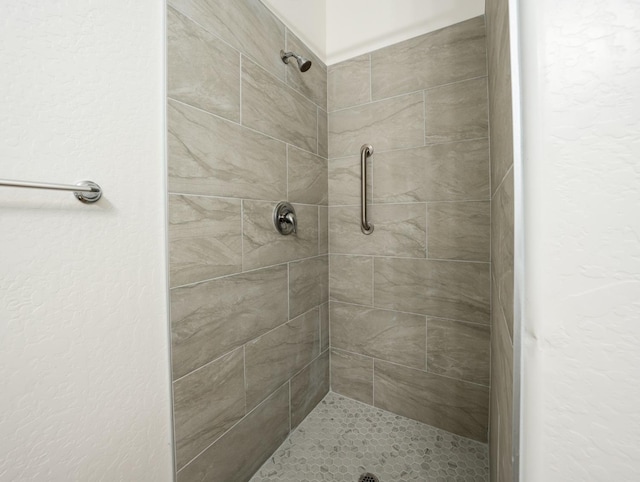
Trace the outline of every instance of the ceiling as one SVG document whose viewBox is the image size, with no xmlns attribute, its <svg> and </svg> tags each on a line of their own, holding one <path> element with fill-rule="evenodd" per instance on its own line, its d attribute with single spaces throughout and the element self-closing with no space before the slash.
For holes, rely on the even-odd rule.
<svg viewBox="0 0 640 482">
<path fill-rule="evenodd" d="M 484 14 L 484 0 L 262 0 L 278 17 L 328 65 L 435 30 Z"/>
</svg>

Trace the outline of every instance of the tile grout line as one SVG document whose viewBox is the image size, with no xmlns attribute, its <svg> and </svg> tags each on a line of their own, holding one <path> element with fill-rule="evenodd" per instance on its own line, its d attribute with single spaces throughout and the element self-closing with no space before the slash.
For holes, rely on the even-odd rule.
<svg viewBox="0 0 640 482">
<path fill-rule="evenodd" d="M 219 436 L 185 464 L 176 472 L 177 474 L 185 469 L 214 445 L 226 435 L 230 432 L 238 425 L 243 422 L 246 418 L 254 412 L 264 404 L 278 392 L 284 386 L 284 382 L 283 384 L 279 385 L 276 389 L 263 400 L 255 406 L 252 410 L 247 413 Z"/>
<path fill-rule="evenodd" d="M 299 262 L 306 261 L 328 255 L 327 254 L 323 254 L 321 255 L 317 255 L 285 261 L 272 265 L 265 266 L 239 272 L 232 273 L 212 278 L 206 279 L 171 287 L 170 290 L 176 290 L 176 289 L 193 287 L 197 285 L 214 281 L 232 277 L 247 274 L 254 273 L 261 270 L 271 269 L 286 265 L 291 262 Z"/>
<path fill-rule="evenodd" d="M 347 302 L 333 299 L 331 299 L 330 302 L 341 304 L 377 310 L 418 316 L 426 316 L 437 319 L 451 322 L 455 322 L 468 324 L 487 327 L 487 326 L 491 326 L 489 322 L 480 322 L 456 319 L 439 316 L 430 314 L 406 311 L 380 307 L 378 306 L 370 306 L 351 302 Z"/>
<path fill-rule="evenodd" d="M 405 96 L 415 95 L 415 94 L 457 84 L 480 79 L 487 78 L 486 74 L 481 76 L 478 76 L 438 85 L 427 87 L 418 88 L 408 92 L 404 92 L 373 100 L 371 91 L 372 87 L 370 85 L 370 101 L 339 108 L 327 113 L 332 114 L 342 112 L 348 110 L 369 106 L 373 104 L 396 99 Z"/>
<path fill-rule="evenodd" d="M 378 149 L 378 153 L 382 153 L 386 154 L 410 150 L 418 150 L 431 147 L 454 144 L 458 144 L 482 141 L 488 141 L 490 138 L 486 137 L 477 137 L 454 140 L 451 140 L 439 142 L 432 142 L 421 145 L 416 145 L 404 147 L 396 147 L 389 149 Z M 359 155 L 349 154 L 347 155 L 341 155 L 328 158 L 329 161 L 335 161 L 358 157 Z M 255 131 L 260 133 L 259 131 Z"/>
<path fill-rule="evenodd" d="M 242 71 L 243 59 L 242 61 L 243 56 L 242 53 L 239 53 L 240 61 L 240 66 L 239 87 L 239 104 L 240 109 L 239 116 L 239 125 L 243 126 L 242 111 L 243 102 L 242 93 L 242 82 L 243 78 Z"/>
<path fill-rule="evenodd" d="M 240 123 L 204 109 L 195 105 L 188 103 L 172 97 L 167 97 L 167 100 L 193 109 L 220 120 L 255 133 L 281 143 L 284 144 L 291 143 L 287 140 L 278 138 L 249 126 L 245 124 L 240 124 Z M 317 155 L 317 153 L 295 144 L 291 144 L 296 148 L 310 154 Z"/>
<path fill-rule="evenodd" d="M 425 369 L 418 368 L 381 358 L 363 354 L 337 347 L 334 348 L 334 350 L 356 356 L 368 358 L 381 362 L 404 368 L 405 369 L 417 371 L 423 374 L 429 374 L 429 375 L 467 384 L 486 389 L 490 389 L 490 386 L 465 379 L 457 378 L 441 374 L 428 371 Z"/>
</svg>

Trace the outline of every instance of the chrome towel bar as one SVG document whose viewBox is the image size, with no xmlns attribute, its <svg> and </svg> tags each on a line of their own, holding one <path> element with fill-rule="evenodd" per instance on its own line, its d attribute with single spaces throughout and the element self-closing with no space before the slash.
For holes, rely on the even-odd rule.
<svg viewBox="0 0 640 482">
<path fill-rule="evenodd" d="M 29 188 L 65 191 L 72 191 L 77 199 L 84 203 L 93 203 L 98 201 L 102 195 L 102 190 L 100 186 L 94 182 L 85 180 L 77 182 L 75 185 L 47 183 L 23 181 L 0 179 L 0 186 L 10 187 Z"/>
<path fill-rule="evenodd" d="M 366 144 L 361 147 L 360 155 L 361 157 L 361 230 L 364 235 L 369 235 L 373 232 L 374 228 L 373 224 L 368 222 L 367 215 L 367 206 L 366 202 L 367 194 L 367 187 L 366 164 L 367 158 L 373 154 L 373 146 Z"/>
</svg>

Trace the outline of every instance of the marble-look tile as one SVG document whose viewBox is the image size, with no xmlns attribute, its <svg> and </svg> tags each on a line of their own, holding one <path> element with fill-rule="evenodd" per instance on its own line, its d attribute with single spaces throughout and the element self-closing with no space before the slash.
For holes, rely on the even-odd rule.
<svg viewBox="0 0 640 482">
<path fill-rule="evenodd" d="M 488 482 L 489 463 L 486 445 L 345 397 L 334 393 L 329 393 L 260 469 L 249 482 L 356 482 L 364 471 L 373 473 L 383 482 L 464 482 Z M 511 482 L 509 477 L 499 482 Z"/>
<path fill-rule="evenodd" d="M 286 438 L 289 432 L 289 385 L 284 385 L 188 465 L 178 472 L 177 482 L 210 482 L 247 481 L 279 446 Z"/>
<path fill-rule="evenodd" d="M 373 358 L 338 350 L 331 348 L 331 389 L 335 392 L 362 402 L 373 405 Z"/>
<path fill-rule="evenodd" d="M 246 401 L 248 411 L 256 406 L 272 392 L 319 355 L 320 351 L 319 314 L 319 309 L 317 308 L 284 324 L 264 335 L 246 344 L 245 349 Z"/>
<path fill-rule="evenodd" d="M 280 58 L 279 51 L 283 48 L 285 40 L 285 28 L 281 21 L 275 17 L 265 5 L 258 0 L 241 0 L 237 1 L 219 0 L 169 0 L 169 4 L 187 16 L 196 21 L 206 29 L 258 63 L 273 74 L 284 80 L 285 66 Z"/>
<path fill-rule="evenodd" d="M 427 318 L 427 368 L 429 372 L 489 386 L 490 330 L 489 325 L 474 324 L 434 318 Z"/>
<path fill-rule="evenodd" d="M 328 256 L 322 256 L 289 263 L 289 317 L 293 318 L 308 311 L 313 308 L 328 301 Z"/>
<path fill-rule="evenodd" d="M 480 16 L 436 31 L 407 40 L 371 53 L 372 96 L 374 100 L 462 80 L 486 75 L 486 55 L 484 18 Z"/>
<path fill-rule="evenodd" d="M 373 144 L 374 152 L 388 150 L 414 147 L 424 145 L 424 104 L 422 91 L 381 101 L 337 111 L 329 114 L 329 157 L 334 158 L 359 155 L 362 144 Z"/>
<path fill-rule="evenodd" d="M 275 140 L 191 107 L 170 100 L 168 104 L 168 177 L 169 191 L 186 194 L 198 194 L 228 197 L 251 198 L 277 201 L 286 198 L 286 144 Z"/>
<path fill-rule="evenodd" d="M 329 351 L 327 350 L 291 379 L 291 429 L 295 429 L 325 396 L 329 390 Z"/>
<path fill-rule="evenodd" d="M 491 0 L 486 5 L 488 72 L 489 98 L 489 116 L 492 167 L 491 180 L 493 194 L 513 162 L 513 136 L 511 82 L 509 10 L 508 2 Z"/>
<path fill-rule="evenodd" d="M 248 273 L 234 275 L 194 285 L 171 289 L 172 354 L 173 375 L 176 379 L 257 337 L 283 323 L 288 319 L 287 306 L 287 266 L 278 266 Z"/>
<path fill-rule="evenodd" d="M 317 107 L 309 100 L 246 58 L 242 58 L 242 123 L 246 126 L 311 152 L 317 152 Z"/>
<path fill-rule="evenodd" d="M 426 204 L 382 204 L 369 206 L 368 219 L 375 226 L 372 235 L 364 235 L 360 229 L 361 215 L 359 206 L 333 206 L 329 208 L 329 229 L 330 251 L 333 253 L 409 257 L 426 257 Z"/>
<path fill-rule="evenodd" d="M 330 302 L 330 320 L 332 339 L 332 347 L 424 370 L 426 369 L 426 321 L 425 316 L 376 309 L 353 305 Z"/>
<path fill-rule="evenodd" d="M 241 271 L 241 246 L 242 242 L 241 221 L 241 200 L 193 196 L 169 195 L 169 235 L 170 279 L 172 287 L 204 280 Z"/>
<path fill-rule="evenodd" d="M 268 266 L 308 257 L 316 256 L 318 252 L 318 207 L 314 206 L 294 204 L 298 222 L 297 234 L 285 236 L 278 233 L 273 224 L 273 213 L 276 203 L 243 200 L 243 270 L 249 270 L 264 266 Z"/>
<path fill-rule="evenodd" d="M 374 384 L 375 388 L 375 406 L 437 427 L 462 436 L 483 442 L 487 442 L 489 389 L 480 385 L 452 379 L 414 369 L 375 360 Z"/>
<path fill-rule="evenodd" d="M 491 236 L 492 240 L 492 267 L 497 289 L 497 297 L 505 315 L 511 338 L 513 339 L 513 320 L 514 278 L 514 202 L 513 169 L 511 169 L 494 196 L 491 208 L 492 212 Z"/>
<path fill-rule="evenodd" d="M 428 257 L 436 259 L 451 259 L 490 262 L 490 202 L 486 201 L 479 202 L 433 203 L 428 204 L 427 224 L 427 237 Z"/>
<path fill-rule="evenodd" d="M 328 158 L 328 115 L 326 111 L 318 107 L 317 112 L 317 116 L 318 128 L 317 133 L 318 137 L 317 144 L 318 142 L 317 152 L 320 156 L 324 158 Z"/>
<path fill-rule="evenodd" d="M 320 339 L 321 347 L 320 351 L 323 352 L 329 348 L 330 342 L 329 315 L 329 303 L 325 303 L 319 306 L 320 312 Z"/>
<path fill-rule="evenodd" d="M 328 221 L 328 208 L 324 206 L 318 206 L 318 221 L 319 225 L 318 230 L 318 255 L 328 254 L 329 244 Z"/>
<path fill-rule="evenodd" d="M 440 144 L 414 149 L 387 152 L 374 155 L 373 201 L 378 203 L 480 200 L 490 200 L 489 177 L 489 157 L 488 140 L 482 139 L 455 143 Z M 333 204 L 332 165 L 330 160 L 329 170 L 330 182 L 330 202 Z M 353 190 L 353 180 L 347 188 Z"/>
<path fill-rule="evenodd" d="M 340 109 L 370 102 L 370 78 L 371 68 L 370 55 L 369 53 L 329 66 L 328 71 L 328 108 L 330 112 Z"/>
<path fill-rule="evenodd" d="M 245 415 L 244 368 L 244 360 L 242 347 L 234 351 L 178 380 L 173 385 L 176 447 L 176 462 L 178 470 L 206 448 Z"/>
<path fill-rule="evenodd" d="M 288 201 L 292 203 L 315 204 L 321 204 L 326 205 L 328 201 L 328 187 L 327 160 L 314 154 L 299 149 L 289 145 L 288 148 Z"/>
<path fill-rule="evenodd" d="M 238 122 L 240 118 L 240 54 L 235 50 L 194 23 L 173 9 L 167 8 L 167 96 L 172 98 L 234 121 Z"/>
<path fill-rule="evenodd" d="M 286 35 L 286 46 L 285 51 L 292 51 L 312 61 L 312 66 L 307 72 L 300 72 L 295 59 L 290 59 L 289 65 L 285 66 L 285 75 L 287 84 L 302 94 L 324 110 L 327 110 L 327 68 L 321 60 L 297 37 L 287 28 Z"/>
<path fill-rule="evenodd" d="M 488 137 L 488 128 L 487 81 L 486 77 L 436 87 L 425 92 L 425 143 L 430 144 L 450 142 L 473 139 L 484 138 Z"/>
<path fill-rule="evenodd" d="M 373 258 L 368 256 L 334 255 L 330 255 L 329 283 L 331 300 L 373 306 Z"/>
<path fill-rule="evenodd" d="M 361 166 L 359 155 L 349 157 L 329 160 L 328 168 L 329 186 L 329 205 L 360 205 L 361 175 Z M 367 160 L 367 200 L 369 204 L 372 202 L 373 170 L 373 161 L 370 156 Z"/>
<path fill-rule="evenodd" d="M 376 307 L 423 314 L 431 316 L 473 322 L 488 323 L 490 311 L 489 263 L 391 258 L 375 258 L 374 263 L 374 299 Z"/>
</svg>

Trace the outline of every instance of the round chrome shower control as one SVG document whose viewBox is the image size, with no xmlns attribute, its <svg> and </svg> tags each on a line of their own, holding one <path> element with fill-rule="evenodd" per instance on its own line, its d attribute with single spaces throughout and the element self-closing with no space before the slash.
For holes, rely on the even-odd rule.
<svg viewBox="0 0 640 482">
<path fill-rule="evenodd" d="M 274 210 L 273 217 L 275 228 L 280 234 L 285 235 L 296 234 L 297 230 L 297 220 L 295 210 L 291 204 L 287 202 L 279 202 Z"/>
</svg>

